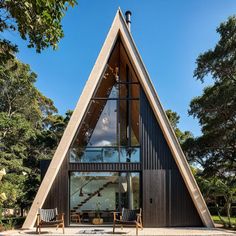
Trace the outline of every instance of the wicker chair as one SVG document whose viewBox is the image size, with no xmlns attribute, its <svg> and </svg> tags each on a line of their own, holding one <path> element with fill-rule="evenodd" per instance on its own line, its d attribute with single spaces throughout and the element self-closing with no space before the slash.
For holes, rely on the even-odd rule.
<svg viewBox="0 0 236 236">
<path fill-rule="evenodd" d="M 41 227 L 44 226 L 53 226 L 57 227 L 57 230 L 60 226 L 62 228 L 63 234 L 65 233 L 64 230 L 64 213 L 60 214 L 58 214 L 57 208 L 53 209 L 39 209 L 39 212 L 37 216 L 36 229 L 36 233 L 41 233 Z"/>
<path fill-rule="evenodd" d="M 136 226 L 136 235 L 138 235 L 138 228 L 139 228 L 143 229 L 142 222 L 142 210 L 141 208 L 137 210 L 131 210 L 123 208 L 122 211 L 123 212 L 113 212 L 114 219 L 113 220 L 113 235 L 115 232 L 115 227 L 117 224 L 122 226 L 121 227 L 123 230 L 123 225 L 132 225 Z"/>
</svg>

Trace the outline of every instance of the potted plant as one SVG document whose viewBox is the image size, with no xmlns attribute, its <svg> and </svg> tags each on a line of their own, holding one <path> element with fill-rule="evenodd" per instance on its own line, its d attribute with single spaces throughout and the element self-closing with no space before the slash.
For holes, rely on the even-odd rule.
<svg viewBox="0 0 236 236">
<path fill-rule="evenodd" d="M 103 218 L 102 220 L 100 213 L 101 215 L 100 206 L 101 208 L 101 203 L 99 202 L 96 203 L 95 218 L 93 218 L 92 223 L 92 224 L 96 225 L 103 224 Z"/>
</svg>

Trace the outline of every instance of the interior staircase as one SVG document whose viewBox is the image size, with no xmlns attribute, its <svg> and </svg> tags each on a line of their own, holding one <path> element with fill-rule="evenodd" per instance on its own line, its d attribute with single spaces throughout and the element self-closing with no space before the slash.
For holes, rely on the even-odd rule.
<svg viewBox="0 0 236 236">
<path fill-rule="evenodd" d="M 95 196 L 104 189 L 110 184 L 114 182 L 111 181 L 106 182 L 104 185 L 103 185 L 97 190 L 92 193 L 89 194 L 87 198 L 86 198 L 75 207 L 74 206 L 72 210 L 71 208 L 71 213 L 74 213 L 75 212 L 80 208 L 92 198 Z"/>
</svg>

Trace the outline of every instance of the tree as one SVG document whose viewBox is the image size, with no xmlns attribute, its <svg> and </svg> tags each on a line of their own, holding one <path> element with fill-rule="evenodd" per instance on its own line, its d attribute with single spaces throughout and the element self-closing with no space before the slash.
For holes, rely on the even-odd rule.
<svg viewBox="0 0 236 236">
<path fill-rule="evenodd" d="M 167 111 L 166 109 L 166 114 L 173 129 L 178 140 L 181 145 L 185 143 L 184 142 L 189 138 L 193 136 L 192 135 L 190 131 L 186 131 L 182 132 L 178 127 L 178 125 L 180 117 L 177 113 L 172 111 L 173 110 L 168 109 Z"/>
<path fill-rule="evenodd" d="M 37 52 L 39 52 L 45 48 L 51 46 L 56 49 L 58 41 L 63 37 L 63 32 L 61 22 L 62 19 L 69 6 L 73 6 L 77 3 L 76 0 L 7 0 L 0 0 L 0 32 L 9 31 L 18 31 L 22 39 L 28 41 L 28 47 L 35 47 Z M 17 50 L 17 46 L 13 44 L 8 40 L 4 38 L 0 38 L 0 61 L 5 61 L 10 58 L 14 58 L 14 54 Z"/>
<path fill-rule="evenodd" d="M 236 17 L 230 17 L 227 21 L 223 23 L 217 28 L 220 38 L 214 49 L 208 51 L 200 55 L 197 59 L 197 67 L 193 75 L 199 80 L 204 82 L 207 75 L 211 75 L 214 84 L 205 88 L 202 95 L 195 98 L 191 101 L 189 114 L 198 119 L 202 129 L 202 134 L 200 137 L 188 139 L 184 144 L 184 148 L 190 161 L 197 162 L 200 167 L 203 171 L 202 174 L 204 178 L 217 178 L 223 182 L 228 188 L 227 192 L 233 193 L 236 186 L 236 179 L 235 175 L 236 171 L 236 49 Z M 226 199 L 227 204 L 227 213 L 229 219 L 230 217 L 231 205 L 233 200 L 234 193 L 228 195 Z"/>
<path fill-rule="evenodd" d="M 24 0 L 0 0 L 0 32 L 2 32 L 0 39 L 0 168 L 6 167 L 7 175 L 1 184 L 1 189 L 7 194 L 7 199 L 4 203 L 4 207 L 21 207 L 22 209 L 30 205 L 39 185 L 40 180 L 39 161 L 46 158 L 51 158 L 58 143 L 71 114 L 69 111 L 65 117 L 57 114 L 57 110 L 51 100 L 40 93 L 35 86 L 37 75 L 31 71 L 29 65 L 24 64 L 15 58 L 15 54 L 18 50 L 17 45 L 15 45 L 4 37 L 4 31 L 11 31 L 19 32 L 21 38 L 28 41 L 28 47 L 35 48 L 38 53 L 48 47 L 56 48 L 59 41 L 63 36 L 61 21 L 69 6 L 73 7 L 76 3 L 76 0 L 42 0 L 38 1 Z"/>
<path fill-rule="evenodd" d="M 5 192 L 8 198 L 4 203 L 6 207 L 13 207 L 15 204 L 22 208 L 27 207 L 31 202 L 35 194 L 40 181 L 39 176 L 39 163 L 40 159 L 51 158 L 55 148 L 59 141 L 71 113 L 64 117 L 57 114 L 57 110 L 51 100 L 40 93 L 35 86 L 37 75 L 31 71 L 29 66 L 15 59 L 10 59 L 4 65 L 0 65 L 0 155 L 0 169 L 5 168 L 8 174 L 5 177 L 1 187 Z"/>
</svg>

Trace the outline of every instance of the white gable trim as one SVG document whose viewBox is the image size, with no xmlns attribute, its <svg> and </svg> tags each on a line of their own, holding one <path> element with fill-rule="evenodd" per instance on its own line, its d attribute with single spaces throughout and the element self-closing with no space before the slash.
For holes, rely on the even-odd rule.
<svg viewBox="0 0 236 236">
<path fill-rule="evenodd" d="M 139 78 L 141 84 L 152 107 L 153 111 L 165 137 L 174 158 L 198 212 L 205 226 L 210 227 L 214 227 L 214 225 L 207 207 L 190 169 L 185 157 L 163 109 L 159 99 L 142 60 L 140 56 L 120 10 L 119 8 L 97 59 L 81 95 L 75 109 L 67 126 L 51 162 L 47 172 L 42 182 L 31 207 L 23 226 L 23 228 L 33 228 L 36 219 L 38 208 L 42 207 L 52 185 L 71 144 L 94 91 L 98 83 L 117 38 L 120 35 L 125 46 L 128 54 Z"/>
</svg>

